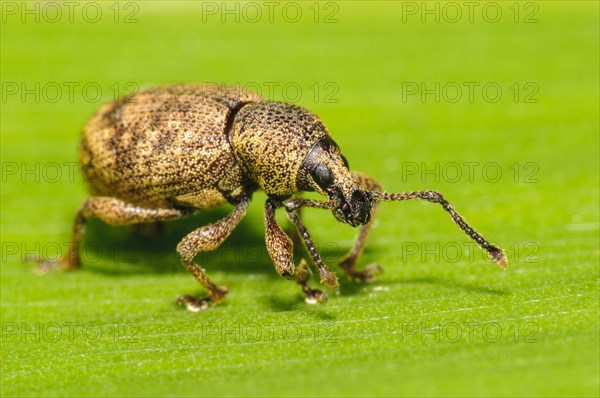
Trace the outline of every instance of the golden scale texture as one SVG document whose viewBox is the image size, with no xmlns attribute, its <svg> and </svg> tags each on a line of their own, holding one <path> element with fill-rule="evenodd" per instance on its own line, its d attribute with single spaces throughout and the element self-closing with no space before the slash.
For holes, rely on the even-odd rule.
<svg viewBox="0 0 600 398">
<path fill-rule="evenodd" d="M 283 205 L 280 200 L 304 189 L 314 189 L 326 194 L 303 169 L 303 163 L 310 152 L 313 159 L 341 169 L 333 172 L 341 187 L 349 191 L 354 185 L 337 146 L 333 145 L 326 151 L 314 144 L 324 138 L 331 139 L 324 125 L 315 114 L 298 106 L 263 100 L 260 96 L 243 90 L 202 85 L 171 85 L 147 89 L 102 107 L 85 127 L 81 143 L 81 162 L 92 196 L 84 201 L 78 213 L 74 227 L 72 251 L 60 264 L 63 268 L 74 268 L 80 265 L 78 250 L 87 218 L 96 217 L 112 225 L 121 225 L 178 219 L 199 209 L 211 208 L 228 201 L 236 206 L 230 215 L 221 220 L 190 232 L 176 247 L 184 266 L 209 293 L 203 298 L 184 295 L 177 300 L 191 311 L 202 310 L 223 300 L 227 294 L 227 287 L 214 284 L 201 266 L 192 261 L 199 252 L 214 250 L 227 238 L 246 213 L 252 192 L 260 187 L 277 202 L 267 201 L 265 208 L 265 228 L 267 246 L 278 273 L 299 283 L 307 301 L 313 303 L 326 301 L 326 296 L 322 291 L 308 287 L 310 273 L 304 260 L 295 268 L 291 241 L 275 221 L 275 209 Z M 323 264 L 305 228 L 300 224 L 305 242 L 324 282 L 330 287 L 337 286 L 337 277 Z"/>
<path fill-rule="evenodd" d="M 246 214 L 253 191 L 260 188 L 270 197 L 265 204 L 265 234 L 267 250 L 279 274 L 300 284 L 307 303 L 325 302 L 328 297 L 321 291 L 307 285 L 311 274 L 304 259 L 295 266 L 292 241 L 276 222 L 275 210 L 283 207 L 305 245 L 322 283 L 332 288 L 338 285 L 337 277 L 324 263 L 299 215 L 300 208 L 309 207 L 331 210 L 338 220 L 360 228 L 358 239 L 339 265 L 349 279 L 368 281 L 381 269 L 377 264 L 358 270 L 355 265 L 365 245 L 378 200 L 397 201 L 419 199 L 441 204 L 460 228 L 480 245 L 499 265 L 506 266 L 506 258 L 501 249 L 491 245 L 468 225 L 439 192 L 425 191 L 390 194 L 383 192 L 378 182 L 363 174 L 349 171 L 346 160 L 321 121 L 315 114 L 297 105 L 268 101 L 253 93 L 235 88 L 217 88 L 213 85 L 185 84 L 148 88 L 102 107 L 84 128 L 80 149 L 81 163 L 91 194 L 82 204 L 76 216 L 69 253 L 59 261 L 40 261 L 39 269 L 59 267 L 69 269 L 81 266 L 79 250 L 85 231 L 86 219 L 96 217 L 113 226 L 175 220 L 201 209 L 212 208 L 229 201 L 236 208 L 225 218 L 190 232 L 176 247 L 184 266 L 208 292 L 208 297 L 181 296 L 177 301 L 193 311 L 202 310 L 225 299 L 228 288 L 211 282 L 204 268 L 192 260 L 199 252 L 214 250 L 226 239 Z M 295 192 L 313 190 L 329 197 L 326 202 L 291 197 Z"/>
<path fill-rule="evenodd" d="M 212 87 L 203 85 L 171 85 L 146 89 L 101 108 L 85 127 L 81 143 L 81 162 L 92 194 L 96 196 L 109 196 L 118 198 L 132 204 L 150 207 L 171 207 L 174 203 L 195 208 L 211 208 L 242 195 L 244 188 L 242 171 L 231 150 L 226 131 L 228 121 L 233 109 L 248 102 L 262 101 L 261 97 L 251 92 L 230 88 L 216 90 Z"/>
<path fill-rule="evenodd" d="M 299 169 L 310 148 L 320 139 L 330 135 L 316 114 L 296 105 L 266 101 L 254 93 L 232 88 L 217 89 L 203 85 L 170 85 L 147 89 L 103 107 L 85 127 L 81 143 L 81 162 L 91 193 L 96 196 L 112 196 L 140 206 L 168 208 L 175 204 L 196 208 L 211 208 L 228 201 L 235 203 L 244 194 L 249 194 L 251 189 L 248 184 L 253 181 L 269 195 L 287 196 L 299 191 L 296 182 Z"/>
<path fill-rule="evenodd" d="M 249 178 L 256 182 L 268 195 L 283 196 L 288 196 L 299 191 L 296 184 L 298 173 L 304 159 L 314 144 L 322 138 L 331 136 L 319 118 L 311 112 L 297 105 L 267 101 L 248 105 L 241 109 L 235 119 L 231 136 L 232 144 L 235 153 Z"/>
</svg>

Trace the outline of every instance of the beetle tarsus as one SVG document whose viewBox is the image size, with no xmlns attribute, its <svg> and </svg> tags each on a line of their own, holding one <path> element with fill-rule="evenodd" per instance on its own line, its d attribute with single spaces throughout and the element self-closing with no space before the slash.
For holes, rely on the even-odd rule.
<svg viewBox="0 0 600 398">
<path fill-rule="evenodd" d="M 188 311 L 194 312 L 198 312 L 204 310 L 208 308 L 210 302 L 212 301 L 210 297 L 208 297 L 201 299 L 196 298 L 192 296 L 186 295 L 181 295 L 177 300 L 177 305 L 185 305 Z"/>
<path fill-rule="evenodd" d="M 350 280 L 357 282 L 371 282 L 375 279 L 377 274 L 382 274 L 384 271 L 382 267 L 378 264 L 371 264 L 360 270 L 355 269 L 353 265 L 349 267 L 342 261 L 339 265 L 344 271 L 347 278 Z"/>
<path fill-rule="evenodd" d="M 319 269 L 320 275 L 320 282 L 330 288 L 335 288 L 339 286 L 339 282 L 337 277 L 329 268 L 323 267 L 325 268 Z"/>
<path fill-rule="evenodd" d="M 57 260 L 51 260 L 33 255 L 27 255 L 24 260 L 25 263 L 35 263 L 34 272 L 41 275 L 56 271 L 63 271 L 75 269 L 79 268 L 81 264 L 78 257 L 71 259 L 70 260 L 68 255 L 61 258 Z"/>
<path fill-rule="evenodd" d="M 296 269 L 294 274 L 291 279 L 297 280 L 295 281 L 302 286 L 302 291 L 305 297 L 305 302 L 309 304 L 327 303 L 327 298 L 326 294 L 322 291 L 318 289 L 313 289 L 308 285 L 308 281 L 312 275 L 312 273 L 309 268 L 306 260 L 302 259 Z"/>
<path fill-rule="evenodd" d="M 322 291 L 318 289 L 312 289 L 307 285 L 303 285 L 303 292 L 305 296 L 305 302 L 312 305 L 316 304 L 325 303 L 327 302 L 327 298 L 326 294 Z"/>
<path fill-rule="evenodd" d="M 185 305 L 188 310 L 192 312 L 198 312 L 204 310 L 208 308 L 210 304 L 217 304 L 223 301 L 226 297 L 228 293 L 228 290 L 226 286 L 218 285 L 212 285 L 209 291 L 210 291 L 209 296 L 202 298 L 197 298 L 193 296 L 188 295 L 184 295 L 180 296 L 177 300 L 177 305 Z"/>
</svg>

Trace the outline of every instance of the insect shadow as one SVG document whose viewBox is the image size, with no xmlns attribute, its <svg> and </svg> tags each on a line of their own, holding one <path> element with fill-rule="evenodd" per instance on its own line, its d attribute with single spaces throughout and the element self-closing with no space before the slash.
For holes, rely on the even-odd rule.
<svg viewBox="0 0 600 398">
<path fill-rule="evenodd" d="M 85 239 L 81 249 L 83 268 L 107 275 L 125 275 L 187 273 L 175 249 L 182 238 L 194 230 L 223 218 L 229 214 L 230 208 L 219 208 L 215 210 L 205 211 L 184 219 L 161 224 L 141 224 L 130 226 L 110 226 L 96 219 L 89 219 Z M 272 260 L 267 252 L 263 228 L 247 218 L 241 222 L 223 244 L 213 251 L 199 253 L 195 258 L 195 262 L 207 269 L 209 275 L 215 271 L 227 273 L 260 273 L 276 279 L 282 279 L 275 271 Z M 325 262 L 332 265 L 338 262 L 349 248 L 336 245 L 325 245 L 318 249 Z M 295 243 L 294 252 L 296 263 L 302 258 L 309 258 L 302 243 Z M 291 226 L 284 226 L 289 234 L 292 230 Z"/>
<path fill-rule="evenodd" d="M 81 249 L 82 260 L 84 269 L 105 275 L 120 276 L 147 274 L 187 274 L 176 251 L 177 245 L 181 239 L 193 230 L 221 219 L 229 214 L 230 208 L 219 208 L 214 210 L 201 212 L 191 217 L 162 224 L 144 224 L 114 227 L 95 219 L 89 219 L 84 243 Z M 260 274 L 274 280 L 283 280 L 275 271 L 271 260 L 266 249 L 263 228 L 247 219 L 242 221 L 223 244 L 212 252 L 199 253 L 194 260 L 208 271 L 209 275 L 217 272 L 247 274 Z M 508 292 L 483 286 L 441 279 L 436 277 L 422 277 L 403 279 L 377 279 L 377 286 L 427 284 L 468 291 L 477 294 L 504 295 Z M 265 298 L 265 303 L 275 311 L 295 311 L 303 304 L 302 294 L 282 296 L 274 293 Z M 340 280 L 339 292 L 342 296 L 368 294 L 366 290 L 370 285 L 347 280 L 337 269 Z M 350 247 L 325 245 L 319 250 L 325 262 L 333 266 L 340 260 Z M 295 243 L 294 256 L 297 264 L 300 258 L 309 259 L 303 244 Z M 318 316 L 328 320 L 329 314 L 319 312 Z M 318 286 L 318 275 L 314 275 L 313 284 Z M 374 249 L 368 247 L 364 249 L 367 255 Z M 287 232 L 291 232 L 292 227 L 288 225 Z"/>
<path fill-rule="evenodd" d="M 414 277 L 390 282 L 389 285 L 395 285 L 399 284 L 405 286 L 418 284 L 419 285 L 433 285 L 437 287 L 442 287 L 459 291 L 465 291 L 477 294 L 502 296 L 510 293 L 511 291 L 494 288 L 490 288 L 485 286 L 455 281 L 457 280 L 442 279 L 438 277 Z"/>
<path fill-rule="evenodd" d="M 225 217 L 231 209 L 219 208 L 218 209 L 200 213 L 191 217 L 162 224 L 144 224 L 114 227 L 95 219 L 88 220 L 85 240 L 81 249 L 83 268 L 92 272 L 112 276 L 131 276 L 143 274 L 187 274 L 175 249 L 183 237 L 195 229 L 209 224 Z M 218 273 L 260 274 L 283 284 L 287 282 L 276 273 L 271 259 L 266 249 L 264 231 L 260 226 L 247 219 L 242 221 L 223 244 L 213 252 L 199 253 L 194 260 L 207 270 L 210 275 Z M 305 304 L 300 290 L 295 294 L 278 294 L 276 289 L 261 300 L 275 312 L 295 311 Z M 324 245 L 319 252 L 326 262 L 334 266 L 350 247 Z M 336 318 L 323 308 L 310 307 L 310 314 L 319 320 L 332 320 Z M 298 241 L 293 249 L 296 263 L 302 258 L 309 259 L 305 247 Z M 360 293 L 358 289 L 345 290 L 348 294 Z M 354 285 L 354 282 L 342 281 L 341 286 Z M 202 295 L 203 291 L 198 285 L 198 289 L 194 294 Z M 318 285 L 318 274 L 313 279 L 313 285 Z M 292 225 L 287 225 L 287 233 L 292 232 Z M 223 279 L 217 275 L 216 281 Z M 341 272 L 338 276 L 343 279 Z"/>
</svg>

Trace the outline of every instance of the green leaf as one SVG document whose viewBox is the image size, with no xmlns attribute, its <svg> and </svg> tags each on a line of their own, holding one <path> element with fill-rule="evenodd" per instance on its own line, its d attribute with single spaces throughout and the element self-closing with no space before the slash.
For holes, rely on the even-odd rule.
<svg viewBox="0 0 600 398">
<path fill-rule="evenodd" d="M 291 7 L 277 3 L 271 23 L 265 3 L 226 3 L 95 2 L 75 5 L 71 19 L 67 3 L 3 2 L 1 77 L 2 203 L 1 232 L 1 396 L 30 396 L 597 396 L 599 392 L 599 231 L 598 2 L 498 2 L 501 13 L 497 23 L 490 5 L 477 4 L 470 19 L 468 6 L 458 2 L 462 16 L 455 22 L 454 6 L 437 2 L 346 2 L 296 3 L 302 15 L 295 23 Z M 180 264 L 174 247 L 187 232 L 225 216 L 230 206 L 167 225 L 163 235 L 148 235 L 127 227 L 113 228 L 93 219 L 88 226 L 81 270 L 40 276 L 24 260 L 29 253 L 55 257 L 66 251 L 75 211 L 86 195 L 84 182 L 77 169 L 77 140 L 84 123 L 102 104 L 147 84 L 200 81 L 234 84 L 260 90 L 268 99 L 293 101 L 319 113 L 354 168 L 379 178 L 389 192 L 437 189 L 485 236 L 505 249 L 510 262 L 506 272 L 490 262 L 437 205 L 416 202 L 383 203 L 360 264 L 380 263 L 386 272 L 367 286 L 343 280 L 338 291 L 328 290 L 329 302 L 315 307 L 304 303 L 298 285 L 277 276 L 265 250 L 262 211 L 265 195 L 256 193 L 248 216 L 219 250 L 196 257 L 215 282 L 227 284 L 231 293 L 224 304 L 196 314 L 175 306 L 177 295 L 204 293 Z M 304 212 L 307 226 L 330 267 L 350 248 L 355 231 L 317 209 Z M 95 4 L 102 9 L 97 23 L 92 10 Z M 257 20 L 252 6 L 263 12 Z"/>
</svg>

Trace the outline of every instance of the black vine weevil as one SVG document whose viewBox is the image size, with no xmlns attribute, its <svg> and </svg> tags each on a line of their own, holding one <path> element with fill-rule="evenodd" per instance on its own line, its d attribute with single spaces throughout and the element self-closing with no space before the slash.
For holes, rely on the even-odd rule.
<svg viewBox="0 0 600 398">
<path fill-rule="evenodd" d="M 212 208 L 227 202 L 236 207 L 226 218 L 190 232 L 176 247 L 184 266 L 209 293 L 205 299 L 182 295 L 177 301 L 193 311 L 204 309 L 211 303 L 219 303 L 227 296 L 227 288 L 210 281 L 204 269 L 192 260 L 199 252 L 214 250 L 227 238 L 246 213 L 253 192 L 261 188 L 269 197 L 265 204 L 266 247 L 278 273 L 301 284 L 307 303 L 326 302 L 326 294 L 307 285 L 311 273 L 304 259 L 295 267 L 292 242 L 276 222 L 275 209 L 283 207 L 307 248 L 310 256 L 319 273 L 321 283 L 333 288 L 338 285 L 337 277 L 323 262 L 299 216 L 300 207 L 330 209 L 337 220 L 355 226 L 361 226 L 355 245 L 339 264 L 348 278 L 369 281 L 379 266 L 373 264 L 359 271 L 354 265 L 362 252 L 378 201 L 421 199 L 440 204 L 463 231 L 480 245 L 496 263 L 506 268 L 506 254 L 477 234 L 439 193 L 432 191 L 385 193 L 374 179 L 358 172 L 350 172 L 348 163 L 318 117 L 300 106 L 264 100 L 256 94 L 243 90 L 202 85 L 170 85 L 146 89 L 102 107 L 85 127 L 80 148 L 81 163 L 92 195 L 84 201 L 76 216 L 70 252 L 57 263 L 41 261 L 41 268 L 57 266 L 68 269 L 80 267 L 79 247 L 87 218 L 96 217 L 111 225 L 119 225 L 174 220 L 203 209 Z M 300 191 L 316 191 L 328 197 L 327 202 L 292 197 Z"/>
</svg>

